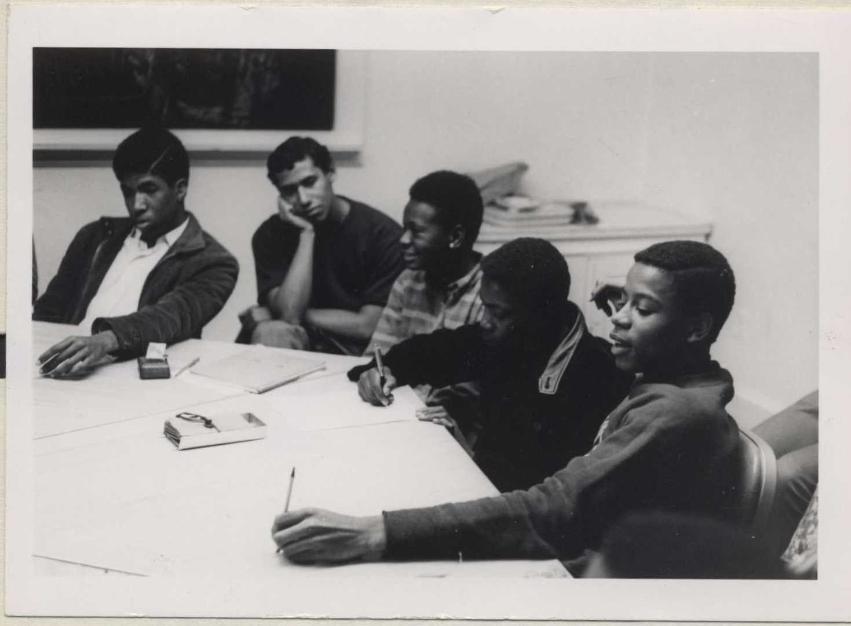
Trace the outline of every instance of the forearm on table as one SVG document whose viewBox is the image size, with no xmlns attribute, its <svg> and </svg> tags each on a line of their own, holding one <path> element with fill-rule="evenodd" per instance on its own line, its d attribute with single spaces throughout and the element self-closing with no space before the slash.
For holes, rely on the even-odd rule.
<svg viewBox="0 0 851 626">
<path fill-rule="evenodd" d="M 460 503 L 413 509 L 384 512 L 386 538 L 385 558 L 393 560 L 422 559 L 457 559 L 459 554 L 464 558 L 556 558 L 556 549 L 541 538 L 529 513 L 503 496 Z"/>
<path fill-rule="evenodd" d="M 309 326 L 336 335 L 361 340 L 367 340 L 371 337 L 381 311 L 381 307 L 374 305 L 366 305 L 358 311 L 351 311 L 340 309 L 328 309 L 310 308 L 305 311 L 304 321 Z"/>
<path fill-rule="evenodd" d="M 628 510 L 642 506 L 644 495 L 639 488 L 647 467 L 653 467 L 659 460 L 658 443 L 646 426 L 653 418 L 636 416 L 636 423 L 618 430 L 586 455 L 573 458 L 567 466 L 528 490 L 510 492 L 495 497 L 425 508 L 386 512 L 384 516 L 387 535 L 387 557 L 399 559 L 426 558 L 453 558 L 459 552 L 471 558 L 571 558 L 587 547 L 587 529 L 601 528 Z M 670 473 L 675 474 L 681 470 L 673 467 Z"/>
</svg>

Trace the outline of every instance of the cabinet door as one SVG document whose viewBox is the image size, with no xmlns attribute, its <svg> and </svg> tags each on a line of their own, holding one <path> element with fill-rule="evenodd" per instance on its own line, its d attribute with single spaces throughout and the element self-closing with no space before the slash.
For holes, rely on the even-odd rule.
<svg viewBox="0 0 851 626">
<path fill-rule="evenodd" d="M 592 334 L 608 339 L 612 326 L 608 317 L 589 300 L 591 292 L 597 284 L 611 281 L 623 285 L 627 273 L 634 262 L 632 254 L 614 254 L 589 257 L 587 265 L 587 295 L 583 298 L 585 306 L 580 305 L 583 309 L 588 327 Z"/>
</svg>

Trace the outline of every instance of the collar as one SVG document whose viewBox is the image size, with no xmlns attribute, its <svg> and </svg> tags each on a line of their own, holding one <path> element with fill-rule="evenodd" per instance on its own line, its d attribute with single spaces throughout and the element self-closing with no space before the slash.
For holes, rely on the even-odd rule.
<svg viewBox="0 0 851 626">
<path fill-rule="evenodd" d="M 188 218 L 185 229 L 166 253 L 167 257 L 179 253 L 196 251 L 205 248 L 207 244 L 204 233 L 197 219 L 192 213 L 187 212 Z M 121 243 L 130 233 L 133 228 L 130 219 L 126 217 L 102 217 L 99 221 L 102 237 L 113 245 L 120 247 Z"/>
<path fill-rule="evenodd" d="M 170 231 L 162 235 L 156 240 L 154 245 L 156 245 L 163 241 L 164 241 L 167 247 L 169 248 L 177 242 L 186 229 L 189 224 L 189 214 L 182 223 Z M 131 231 L 129 237 L 141 243 L 141 231 L 140 231 L 134 227 Z"/>
<path fill-rule="evenodd" d="M 451 297 L 451 295 L 459 291 L 466 291 L 467 287 L 480 281 L 481 275 L 481 254 L 470 271 L 465 275 L 446 285 L 445 290 L 447 297 Z"/>
<path fill-rule="evenodd" d="M 538 381 L 539 392 L 546 395 L 555 395 L 558 389 L 561 380 L 578 347 L 580 341 L 587 331 L 586 325 L 583 314 L 576 306 L 571 303 L 575 316 L 574 323 L 551 355 L 545 368 Z"/>
</svg>

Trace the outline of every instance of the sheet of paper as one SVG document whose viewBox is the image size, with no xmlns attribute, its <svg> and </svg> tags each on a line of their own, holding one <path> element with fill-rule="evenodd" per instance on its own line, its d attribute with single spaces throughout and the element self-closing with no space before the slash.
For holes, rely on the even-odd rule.
<svg viewBox="0 0 851 626">
<path fill-rule="evenodd" d="M 412 389 L 406 386 L 395 389 L 393 393 L 394 400 L 388 407 L 377 407 L 364 402 L 359 396 L 356 384 L 347 380 L 344 376 L 339 375 L 313 381 L 306 381 L 291 387 L 284 387 L 264 395 L 266 400 L 276 405 L 284 416 L 288 427 L 298 430 L 308 431 L 358 427 L 377 424 L 416 420 L 416 411 L 424 405 Z"/>
</svg>

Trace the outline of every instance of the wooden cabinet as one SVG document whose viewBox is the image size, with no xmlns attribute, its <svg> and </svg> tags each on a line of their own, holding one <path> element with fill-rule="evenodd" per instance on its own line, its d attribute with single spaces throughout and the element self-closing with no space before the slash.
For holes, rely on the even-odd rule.
<svg viewBox="0 0 851 626">
<path fill-rule="evenodd" d="M 571 274 L 571 298 L 584 312 L 589 327 L 594 334 L 607 337 L 609 332 L 609 320 L 588 300 L 596 282 L 614 278 L 622 281 L 633 262 L 633 254 L 654 243 L 676 239 L 707 241 L 712 231 L 711 223 L 669 210 L 632 203 L 602 203 L 591 205 L 600 219 L 599 224 L 589 225 L 534 227 L 508 227 L 483 224 L 475 249 L 485 253 L 491 252 L 504 243 L 518 237 L 539 237 L 551 241 L 567 260 Z"/>
</svg>

